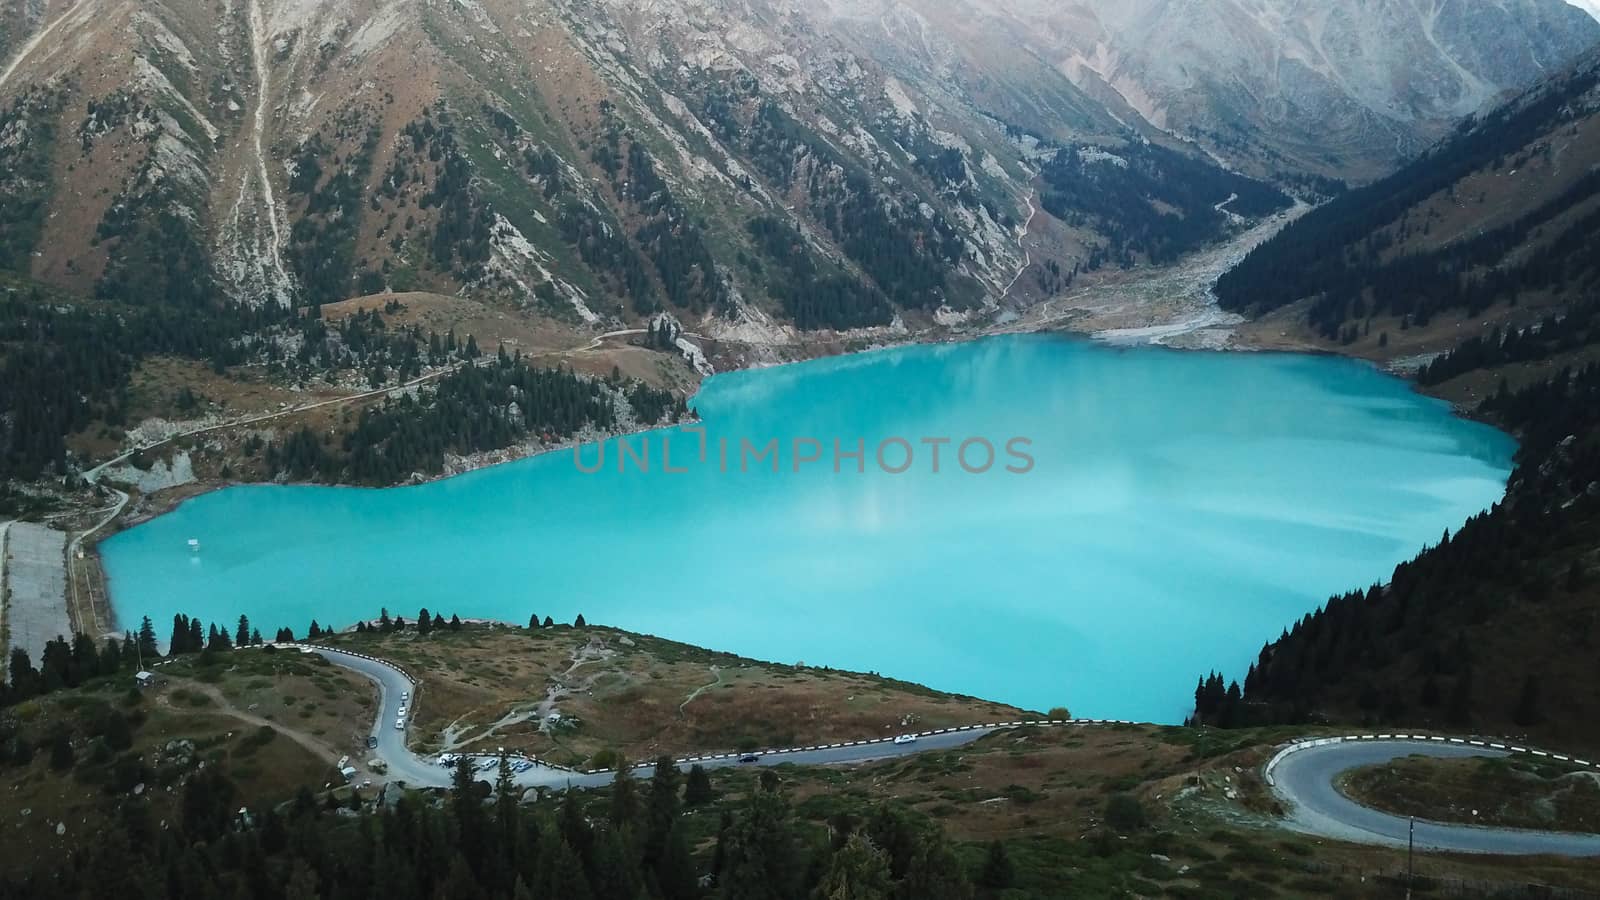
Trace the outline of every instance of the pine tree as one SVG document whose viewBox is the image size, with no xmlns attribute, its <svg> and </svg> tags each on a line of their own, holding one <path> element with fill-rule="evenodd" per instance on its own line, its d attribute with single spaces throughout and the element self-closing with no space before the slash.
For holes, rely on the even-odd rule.
<svg viewBox="0 0 1600 900">
<path fill-rule="evenodd" d="M 241 614 L 239 618 L 237 628 L 235 632 L 234 645 L 242 647 L 248 645 L 251 631 L 248 619 L 246 615 Z"/>
<path fill-rule="evenodd" d="M 714 802 L 715 794 L 709 775 L 700 764 L 693 764 L 689 770 L 685 787 L 684 802 L 686 806 L 699 806 Z"/>
<path fill-rule="evenodd" d="M 774 790 L 762 789 L 751 794 L 740 816 L 723 832 L 718 845 L 722 860 L 718 875 L 721 896 L 727 900 L 746 900 L 750 898 L 781 898 L 798 896 L 798 887 L 803 875 L 797 840 L 794 833 L 789 806 L 781 794 Z"/>
<path fill-rule="evenodd" d="M 159 656 L 154 628 L 149 617 L 145 615 L 142 619 L 138 634 L 137 652 L 142 655 L 144 659 L 153 660 Z M 125 645 L 132 642 L 126 640 Z"/>
<path fill-rule="evenodd" d="M 941 833 L 935 832 L 920 841 L 900 885 L 898 896 L 920 900 L 972 900 L 973 890 L 962 864 Z"/>
<path fill-rule="evenodd" d="M 586 627 L 586 622 L 584 617 L 580 612 L 574 622 L 574 628 L 582 628 Z"/>
<path fill-rule="evenodd" d="M 833 853 L 813 896 L 830 900 L 887 900 L 891 897 L 891 885 L 888 861 L 882 852 L 858 833 L 847 838 L 843 847 Z"/>
<path fill-rule="evenodd" d="M 116 673 L 121 667 L 124 654 L 122 645 L 115 636 L 107 639 L 100 657 L 99 674 L 108 675 Z"/>
<path fill-rule="evenodd" d="M 174 618 L 173 630 L 169 643 L 169 655 L 176 655 L 187 652 L 191 649 L 189 645 L 190 635 L 190 627 L 188 617 L 182 614 L 176 614 Z"/>
<path fill-rule="evenodd" d="M 607 818 L 612 827 L 620 832 L 632 830 L 636 825 L 639 817 L 640 805 L 632 764 L 623 756 L 617 755 L 615 769 L 611 787 Z"/>
</svg>

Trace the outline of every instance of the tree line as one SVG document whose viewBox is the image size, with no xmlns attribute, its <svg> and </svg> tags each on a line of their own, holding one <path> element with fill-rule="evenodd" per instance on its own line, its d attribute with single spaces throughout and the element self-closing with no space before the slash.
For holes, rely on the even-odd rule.
<svg viewBox="0 0 1600 900">
<path fill-rule="evenodd" d="M 586 428 L 603 431 L 618 424 L 613 395 L 621 392 L 644 425 L 676 420 L 688 414 L 682 399 L 638 382 L 607 381 L 581 377 L 566 369 L 534 368 L 518 353 L 512 357 L 503 350 L 489 365 L 465 366 L 433 382 L 430 388 L 362 410 L 356 425 L 337 442 L 304 427 L 267 447 L 263 458 L 269 473 L 301 480 L 315 479 L 377 485 L 397 484 L 415 473 L 437 474 L 443 471 L 445 454 L 462 455 L 500 449 L 531 436 L 549 442 L 571 438 Z"/>
<path fill-rule="evenodd" d="M 1163 265 L 1228 233 L 1229 218 L 1216 207 L 1227 201 L 1226 210 L 1245 218 L 1260 218 L 1287 207 L 1290 199 L 1269 185 L 1219 168 L 1208 162 L 1153 144 L 1131 141 L 1112 151 L 1073 147 L 1062 148 L 1041 167 L 1041 205 L 1050 214 L 1075 227 L 1090 226 L 1107 240 L 1086 263 L 1090 271 L 1107 262 L 1126 268 L 1142 260 Z"/>
<path fill-rule="evenodd" d="M 1473 172 L 1502 170 L 1510 157 L 1533 145 L 1536 152 L 1549 153 L 1547 135 L 1569 125 L 1582 107 L 1573 103 L 1600 82 L 1593 71 L 1570 74 L 1552 81 L 1480 118 L 1465 121 L 1455 134 L 1387 178 L 1339 196 L 1291 224 L 1220 278 L 1215 290 L 1224 308 L 1259 314 L 1309 297 L 1316 297 L 1310 320 L 1330 339 L 1347 332 L 1345 323 L 1385 312 L 1401 316 L 1406 324 L 1420 324 L 1443 309 L 1481 310 L 1491 303 L 1515 298 L 1517 292 L 1562 286 L 1594 272 L 1582 249 L 1592 243 L 1600 223 L 1592 211 L 1573 221 L 1564 214 L 1580 209 L 1600 184 L 1594 173 L 1510 225 L 1428 252 L 1395 254 L 1394 248 L 1417 230 L 1427 233 L 1432 222 L 1410 223 L 1411 212 L 1440 192 L 1459 202 L 1457 185 Z M 1545 228 L 1551 240 L 1524 258 L 1511 259 L 1506 252 Z"/>
<path fill-rule="evenodd" d="M 1515 391 L 1504 388 L 1484 402 L 1482 412 L 1519 435 L 1521 443 L 1505 499 L 1395 569 L 1389 583 L 1335 596 L 1264 646 L 1241 684 L 1225 685 L 1217 673 L 1201 680 L 1196 692 L 1196 720 L 1221 726 L 1316 721 L 1329 717 L 1423 724 L 1426 720 L 1456 728 L 1512 724 L 1521 728 L 1554 727 L 1582 730 L 1593 717 L 1592 700 L 1582 679 L 1557 679 L 1545 675 L 1595 657 L 1598 621 L 1584 606 L 1596 583 L 1591 550 L 1600 539 L 1600 366 L 1592 363 Z M 1548 721 L 1545 710 L 1567 709 L 1565 722 Z"/>
<path fill-rule="evenodd" d="M 1550 313 L 1535 325 L 1522 328 L 1493 328 L 1489 334 L 1470 337 L 1445 354 L 1435 358 L 1418 371 L 1416 379 L 1422 385 L 1437 385 L 1469 372 L 1503 365 L 1543 360 L 1584 347 L 1600 343 L 1600 294 L 1577 301 L 1562 313 Z"/>
<path fill-rule="evenodd" d="M 881 804 L 864 817 L 836 816 L 825 830 L 801 819 L 776 775 L 766 771 L 749 795 L 715 818 L 703 808 L 717 797 L 703 769 L 684 775 L 665 757 L 641 783 L 626 766 L 605 794 L 567 790 L 555 805 L 526 806 L 504 757 L 492 784 L 477 781 L 463 762 L 440 800 L 412 792 L 376 811 L 352 813 L 332 798 L 321 801 L 306 788 L 284 805 L 237 815 L 237 787 L 213 766 L 180 777 L 176 818 L 158 827 L 147 797 L 124 798 L 111 825 L 58 866 L 42 866 L 0 882 L 0 896 L 77 897 L 114 881 L 123 897 L 136 898 L 248 898 L 252 900 L 295 900 L 385 897 L 394 900 L 559 898 L 563 900 L 712 900 L 799 900 L 812 897 L 875 900 L 963 900 L 974 896 L 974 882 L 1008 884 L 1014 876 L 1004 845 L 996 843 L 979 866 L 969 866 L 938 827 L 894 807 Z"/>
</svg>

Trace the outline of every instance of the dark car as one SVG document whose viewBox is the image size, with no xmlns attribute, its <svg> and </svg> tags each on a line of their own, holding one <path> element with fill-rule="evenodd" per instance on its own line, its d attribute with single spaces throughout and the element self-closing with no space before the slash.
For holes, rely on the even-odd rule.
<svg viewBox="0 0 1600 900">
<path fill-rule="evenodd" d="M 756 763 L 760 758 L 759 754 L 750 753 L 742 755 L 739 759 L 739 763 Z"/>
</svg>

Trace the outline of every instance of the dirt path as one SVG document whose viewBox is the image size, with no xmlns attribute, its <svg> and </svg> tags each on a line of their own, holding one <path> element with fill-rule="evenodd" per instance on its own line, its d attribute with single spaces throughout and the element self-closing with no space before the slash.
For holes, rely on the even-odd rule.
<svg viewBox="0 0 1600 900">
<path fill-rule="evenodd" d="M 722 683 L 722 679 L 719 667 L 711 664 L 710 669 L 714 677 L 712 682 L 701 686 L 692 691 L 678 708 L 679 718 L 684 717 L 686 707 L 706 691 L 716 687 Z"/>
<path fill-rule="evenodd" d="M 85 3 L 79 1 L 57 18 L 36 32 L 17 50 L 16 54 L 0 75 L 0 88 L 4 87 L 28 56 L 62 24 L 67 20 L 84 11 Z"/>
<path fill-rule="evenodd" d="M 1002 302 L 1007 298 L 1017 282 L 1021 279 L 1031 265 L 1031 254 L 1024 242 L 1028 236 L 1031 224 L 1039 210 L 1034 202 L 1036 191 L 1031 189 L 1026 201 L 1030 211 L 1028 216 L 1022 226 L 1018 239 L 1018 245 L 1024 252 L 1023 262 L 1015 275 L 1001 293 L 996 302 Z"/>
<path fill-rule="evenodd" d="M 337 763 L 342 754 L 336 748 L 313 736 L 283 724 L 240 709 L 215 686 L 188 679 L 174 679 L 174 683 L 180 682 L 185 689 L 194 691 L 211 699 L 219 711 L 252 725 L 268 727 L 295 742 L 331 766 Z M 164 694 L 161 700 L 171 706 L 170 694 Z"/>
<path fill-rule="evenodd" d="M 542 698 L 531 707 L 511 710 L 498 720 L 485 726 L 479 732 L 471 722 L 464 725 L 459 718 L 441 730 L 441 750 L 447 752 L 454 751 L 472 742 L 483 740 L 505 727 L 532 720 L 541 732 L 550 733 L 548 716 L 556 711 L 556 704 L 563 696 L 590 689 L 594 679 L 575 684 L 571 680 L 576 671 L 586 664 L 608 658 L 614 652 L 602 642 L 592 638 L 589 643 L 575 649 L 571 654 L 568 668 L 551 679 Z"/>
</svg>

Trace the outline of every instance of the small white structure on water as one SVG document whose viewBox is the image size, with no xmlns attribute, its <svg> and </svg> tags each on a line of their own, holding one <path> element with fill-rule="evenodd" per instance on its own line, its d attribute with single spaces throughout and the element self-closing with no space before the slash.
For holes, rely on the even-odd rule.
<svg viewBox="0 0 1600 900">
<path fill-rule="evenodd" d="M 198 552 L 199 548 L 199 540 L 192 538 L 187 541 L 189 549 L 193 552 Z"/>
</svg>

